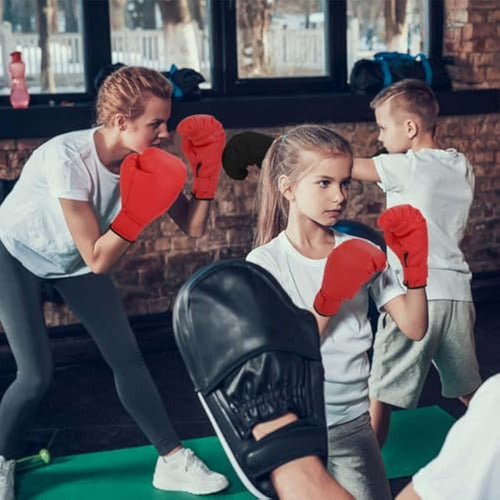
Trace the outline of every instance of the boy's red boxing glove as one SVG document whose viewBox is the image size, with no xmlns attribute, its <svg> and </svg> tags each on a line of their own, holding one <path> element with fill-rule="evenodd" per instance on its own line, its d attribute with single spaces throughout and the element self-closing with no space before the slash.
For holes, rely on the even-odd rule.
<svg viewBox="0 0 500 500">
<path fill-rule="evenodd" d="M 182 138 L 181 146 L 183 153 L 189 161 L 193 172 L 193 178 L 192 193 L 195 198 L 209 200 L 214 199 L 222 163 L 222 154 L 225 144 L 225 133 L 221 123 L 212 116 L 199 114 L 184 118 L 178 125 L 176 131 Z"/>
<path fill-rule="evenodd" d="M 426 221 L 419 210 L 408 204 L 393 207 L 383 212 L 379 217 L 377 223 L 384 233 L 384 238 L 387 244 L 398 257 L 402 265 L 404 277 L 404 284 L 409 288 L 418 288 L 426 286 L 428 271 L 428 237 Z"/>
<path fill-rule="evenodd" d="M 329 254 L 325 268 L 321 288 L 314 299 L 314 309 L 323 316 L 334 316 L 340 308 L 343 301 L 353 298 L 361 287 L 369 281 L 377 272 L 381 272 L 386 267 L 386 255 L 379 248 L 368 242 L 360 239 L 350 239 L 332 250 Z"/>
<path fill-rule="evenodd" d="M 181 159 L 160 149 L 151 147 L 147 149 L 141 154 L 134 153 L 127 156 L 121 164 L 120 179 L 120 187 L 122 208 L 111 224 L 110 228 L 121 237 L 130 242 L 134 242 L 145 227 L 169 209 L 182 191 L 186 178 L 186 168 Z"/>
</svg>

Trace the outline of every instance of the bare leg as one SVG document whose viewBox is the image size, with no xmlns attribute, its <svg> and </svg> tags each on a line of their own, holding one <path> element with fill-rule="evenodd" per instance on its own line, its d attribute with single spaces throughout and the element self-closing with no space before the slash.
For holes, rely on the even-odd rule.
<svg viewBox="0 0 500 500">
<path fill-rule="evenodd" d="M 306 498 L 313 498 L 317 500 L 330 500 L 334 498 L 338 500 L 354 500 L 352 496 L 330 476 L 318 457 L 314 456 L 307 456 L 289 462 L 275 469 L 271 474 L 271 480 L 280 499 L 287 500 L 302 500 Z M 256 425 L 253 430 L 253 434 L 256 440 L 260 439 L 283 426 L 297 420 L 296 414 L 288 413 L 274 420 Z"/>
<path fill-rule="evenodd" d="M 369 412 L 370 414 L 372 426 L 377 437 L 381 449 L 382 448 L 387 438 L 389 431 L 392 408 L 391 406 L 378 400 L 371 400 Z"/>
</svg>

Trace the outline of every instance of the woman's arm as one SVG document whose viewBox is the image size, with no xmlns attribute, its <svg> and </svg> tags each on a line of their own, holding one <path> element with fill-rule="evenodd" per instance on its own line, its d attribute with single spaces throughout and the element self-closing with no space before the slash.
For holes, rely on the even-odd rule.
<svg viewBox="0 0 500 500">
<path fill-rule="evenodd" d="M 187 197 L 182 193 L 181 193 L 168 212 L 174 221 L 183 232 L 192 237 L 200 237 L 204 234 L 209 213 L 210 204 L 210 200 L 199 200 L 193 197 L 188 201 Z"/>
<path fill-rule="evenodd" d="M 112 231 L 107 231 L 101 235 L 97 218 L 92 205 L 86 201 L 80 201 L 61 198 L 59 200 L 70 232 L 77 248 L 84 261 L 94 274 L 103 274 L 109 272 L 112 266 L 116 263 L 129 247 L 130 243 L 119 236 Z"/>
<path fill-rule="evenodd" d="M 427 330 L 428 323 L 427 297 L 425 287 L 414 289 L 408 289 L 406 294 L 400 295 L 387 302 L 384 307 L 385 309 L 396 323 L 401 331 L 410 339 L 416 341 L 422 340 Z"/>
</svg>

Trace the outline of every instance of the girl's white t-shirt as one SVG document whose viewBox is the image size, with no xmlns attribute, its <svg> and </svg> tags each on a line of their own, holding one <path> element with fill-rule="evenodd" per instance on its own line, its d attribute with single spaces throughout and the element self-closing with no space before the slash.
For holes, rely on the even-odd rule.
<svg viewBox="0 0 500 500">
<path fill-rule="evenodd" d="M 372 331 L 368 316 L 368 288 L 378 308 L 380 308 L 394 297 L 405 293 L 393 271 L 388 267 L 367 285 L 363 286 L 354 298 L 343 303 L 339 311 L 331 320 L 322 338 L 321 350 L 323 364 L 325 371 L 325 396 L 327 424 L 332 425 L 351 421 L 367 411 L 369 407 L 368 389 L 369 361 L 367 353 L 372 344 Z M 307 310 L 311 309 L 316 295 L 320 288 L 327 259 L 311 259 L 304 256 L 295 249 L 282 231 L 278 236 L 266 244 L 251 251 L 247 256 L 247 260 L 261 266 L 271 273 L 277 280 L 296 306 Z M 334 231 L 336 247 L 348 240 L 356 237 Z"/>
<path fill-rule="evenodd" d="M 428 300 L 456 300 L 471 301 L 471 272 L 459 245 L 464 235 L 474 191 L 474 176 L 472 167 L 464 155 L 453 149 L 444 150 L 436 149 L 422 149 L 418 151 L 409 150 L 406 154 L 384 154 L 374 157 L 375 166 L 381 180 L 378 184 L 386 194 L 387 208 L 402 204 L 410 204 L 420 210 L 427 222 L 429 244 L 427 294 Z M 401 263 L 395 254 L 388 248 L 388 260 L 401 277 L 402 274 Z"/>
<path fill-rule="evenodd" d="M 0 206 L 0 238 L 11 255 L 21 262 L 23 266 L 36 275 L 43 278 L 55 278 L 75 276 L 91 272 L 82 259 L 76 247 L 64 217 L 59 198 L 91 202 L 97 216 L 101 232 L 105 232 L 121 207 L 119 187 L 119 175 L 110 172 L 99 160 L 94 141 L 95 128 L 72 132 L 54 137 L 35 150 L 24 166 L 20 177 L 7 197 Z"/>
</svg>

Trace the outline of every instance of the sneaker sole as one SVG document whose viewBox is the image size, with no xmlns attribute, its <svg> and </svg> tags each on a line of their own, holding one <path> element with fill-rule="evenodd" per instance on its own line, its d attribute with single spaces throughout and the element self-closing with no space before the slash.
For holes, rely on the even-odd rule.
<svg viewBox="0 0 500 500">
<path fill-rule="evenodd" d="M 202 486 L 198 488 L 189 488 L 191 489 L 183 488 L 173 488 L 169 485 L 163 483 L 155 478 L 154 477 L 152 483 L 155 488 L 164 491 L 173 491 L 184 492 L 196 495 L 208 495 L 223 491 L 229 486 L 229 483 L 221 487 L 215 487 L 211 489 L 207 489 Z"/>
</svg>

